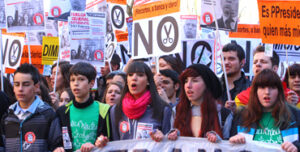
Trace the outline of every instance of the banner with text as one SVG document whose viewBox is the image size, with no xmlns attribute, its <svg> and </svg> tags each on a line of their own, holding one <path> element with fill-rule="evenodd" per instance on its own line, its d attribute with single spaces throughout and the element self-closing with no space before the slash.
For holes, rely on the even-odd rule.
<svg viewBox="0 0 300 152">
<path fill-rule="evenodd" d="M 226 152 L 230 151 L 239 152 L 245 151 L 250 152 L 255 152 L 259 151 L 264 152 L 264 151 L 273 152 L 279 152 L 284 151 L 281 149 L 281 145 L 277 144 L 271 144 L 254 141 L 247 141 L 246 144 L 237 144 L 235 145 L 231 144 L 227 141 L 223 141 L 220 143 L 210 143 L 207 139 L 203 138 L 181 137 L 175 141 L 164 140 L 161 142 L 156 142 L 150 139 L 132 140 L 125 140 L 121 141 L 109 142 L 108 145 L 101 149 L 94 150 L 94 152 L 109 152 L 107 151 L 114 152 L 138 152 L 136 151 L 151 152 L 161 151 L 168 152 L 203 152 L 201 151 L 210 152 Z"/>
<path fill-rule="evenodd" d="M 300 1 L 296 1 L 292 0 L 289 1 L 285 0 L 258 0 L 260 25 L 262 41 L 264 43 L 281 44 L 285 44 L 300 45 Z"/>
<path fill-rule="evenodd" d="M 181 52 L 180 20 L 180 16 L 179 12 L 180 8 L 180 0 L 172 0 L 166 1 L 156 2 L 134 8 L 133 21 L 133 25 L 132 58 L 145 58 L 155 56 L 160 56 L 164 55 L 177 53 Z M 137 11 L 142 8 L 150 11 L 157 10 L 159 12 L 163 11 L 161 16 L 155 13 L 148 13 L 144 14 L 144 11 Z"/>
</svg>

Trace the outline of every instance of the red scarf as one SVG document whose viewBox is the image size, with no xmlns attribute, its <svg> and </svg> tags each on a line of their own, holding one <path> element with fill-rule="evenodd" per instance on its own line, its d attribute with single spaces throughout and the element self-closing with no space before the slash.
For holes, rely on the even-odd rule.
<svg viewBox="0 0 300 152">
<path fill-rule="evenodd" d="M 125 95 L 122 101 L 122 109 L 125 115 L 130 119 L 137 119 L 141 117 L 144 113 L 146 111 L 147 107 L 151 102 L 151 96 L 150 91 L 146 91 L 139 99 L 134 99 L 134 98 L 128 91 Z"/>
</svg>

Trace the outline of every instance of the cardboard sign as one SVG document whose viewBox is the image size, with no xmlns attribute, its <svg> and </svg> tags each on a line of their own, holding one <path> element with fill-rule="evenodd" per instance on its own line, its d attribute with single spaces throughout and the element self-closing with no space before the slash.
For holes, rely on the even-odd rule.
<svg viewBox="0 0 300 152">
<path fill-rule="evenodd" d="M 180 17 L 179 13 L 174 12 L 179 11 L 180 5 L 180 1 L 172 0 L 166 2 L 164 1 L 152 3 L 137 7 L 135 9 L 133 17 L 133 25 L 132 58 L 143 58 L 177 53 L 181 52 L 181 46 L 180 25 Z M 144 8 L 146 10 L 150 10 L 155 9 L 159 12 L 162 14 L 157 14 L 154 11 L 153 14 L 149 13 L 142 15 L 138 12 L 140 8 Z M 161 11 L 162 7 L 164 10 L 168 9 L 168 11 Z"/>
<path fill-rule="evenodd" d="M 261 37 L 260 26 L 256 24 L 238 24 L 238 27 L 237 32 L 229 32 L 229 37 L 234 38 L 259 38 Z"/>
<path fill-rule="evenodd" d="M 300 45 L 300 19 L 299 21 L 300 16 L 299 11 L 300 13 L 300 1 L 268 0 L 258 0 L 259 14 L 261 33 L 262 43 L 281 44 L 285 44 Z"/>
<path fill-rule="evenodd" d="M 2 33 L 2 41 L 3 55 L 3 59 L 2 61 L 6 68 L 16 69 L 20 64 L 25 39 L 22 35 L 23 34 L 10 34 Z"/>
<path fill-rule="evenodd" d="M 43 73 L 44 66 L 42 64 L 42 45 L 32 45 L 30 46 L 31 60 L 31 64 L 36 67 L 39 71 L 41 73 Z M 24 45 L 23 52 L 21 60 L 21 64 L 25 63 L 29 63 L 28 50 L 28 45 Z"/>
<path fill-rule="evenodd" d="M 56 61 L 58 57 L 59 49 L 59 41 L 58 37 L 43 37 L 43 42 L 42 59 L 42 64 L 45 65 L 52 65 L 54 61 Z"/>
</svg>

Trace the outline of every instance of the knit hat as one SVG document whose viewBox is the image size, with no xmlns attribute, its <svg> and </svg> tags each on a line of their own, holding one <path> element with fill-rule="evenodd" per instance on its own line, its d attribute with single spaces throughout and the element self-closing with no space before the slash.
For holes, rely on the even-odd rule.
<svg viewBox="0 0 300 152">
<path fill-rule="evenodd" d="M 205 83 L 206 86 L 212 94 L 214 98 L 218 99 L 219 98 L 222 96 L 222 87 L 220 82 L 218 78 L 212 70 L 208 67 L 202 64 L 192 64 L 194 65 L 190 65 L 187 69 L 191 68 L 195 70 L 202 78 Z"/>
</svg>

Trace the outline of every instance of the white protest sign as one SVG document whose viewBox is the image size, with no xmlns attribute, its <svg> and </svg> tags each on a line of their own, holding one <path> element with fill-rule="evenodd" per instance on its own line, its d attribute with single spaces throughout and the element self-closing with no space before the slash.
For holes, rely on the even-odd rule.
<svg viewBox="0 0 300 152">
<path fill-rule="evenodd" d="M 132 44 L 133 48 L 132 55 L 133 58 L 143 58 L 155 56 L 159 56 L 177 53 L 181 52 L 181 39 L 179 27 L 179 19 L 180 17 L 178 13 L 173 13 L 175 14 L 170 14 L 162 16 L 155 17 L 133 21 L 133 39 Z"/>
<path fill-rule="evenodd" d="M 19 67 L 22 55 L 23 48 L 25 39 L 24 37 L 15 36 L 11 35 L 7 35 L 3 34 L 2 36 L 3 58 L 3 63 L 4 63 L 6 68 L 10 68 L 15 69 L 18 67 Z"/>
<path fill-rule="evenodd" d="M 5 0 L 5 10 L 7 18 L 7 31 L 10 32 L 24 32 L 32 30 L 44 30 L 45 24 L 44 9 L 44 5 L 43 0 Z"/>
<path fill-rule="evenodd" d="M 134 152 L 138 151 L 147 152 L 201 152 L 242 152 L 240 151 L 255 152 L 259 151 L 262 152 L 283 152 L 281 145 L 277 144 L 272 144 L 254 141 L 247 141 L 246 144 L 236 144 L 234 145 L 229 143 L 229 141 L 223 141 L 219 143 L 213 143 L 209 142 L 206 138 L 181 137 L 175 141 L 165 140 L 160 142 L 156 142 L 150 139 L 130 140 L 126 140 L 110 142 L 104 148 L 100 149 L 94 150 L 94 152 L 105 152 L 109 151 L 120 152 Z"/>
</svg>

